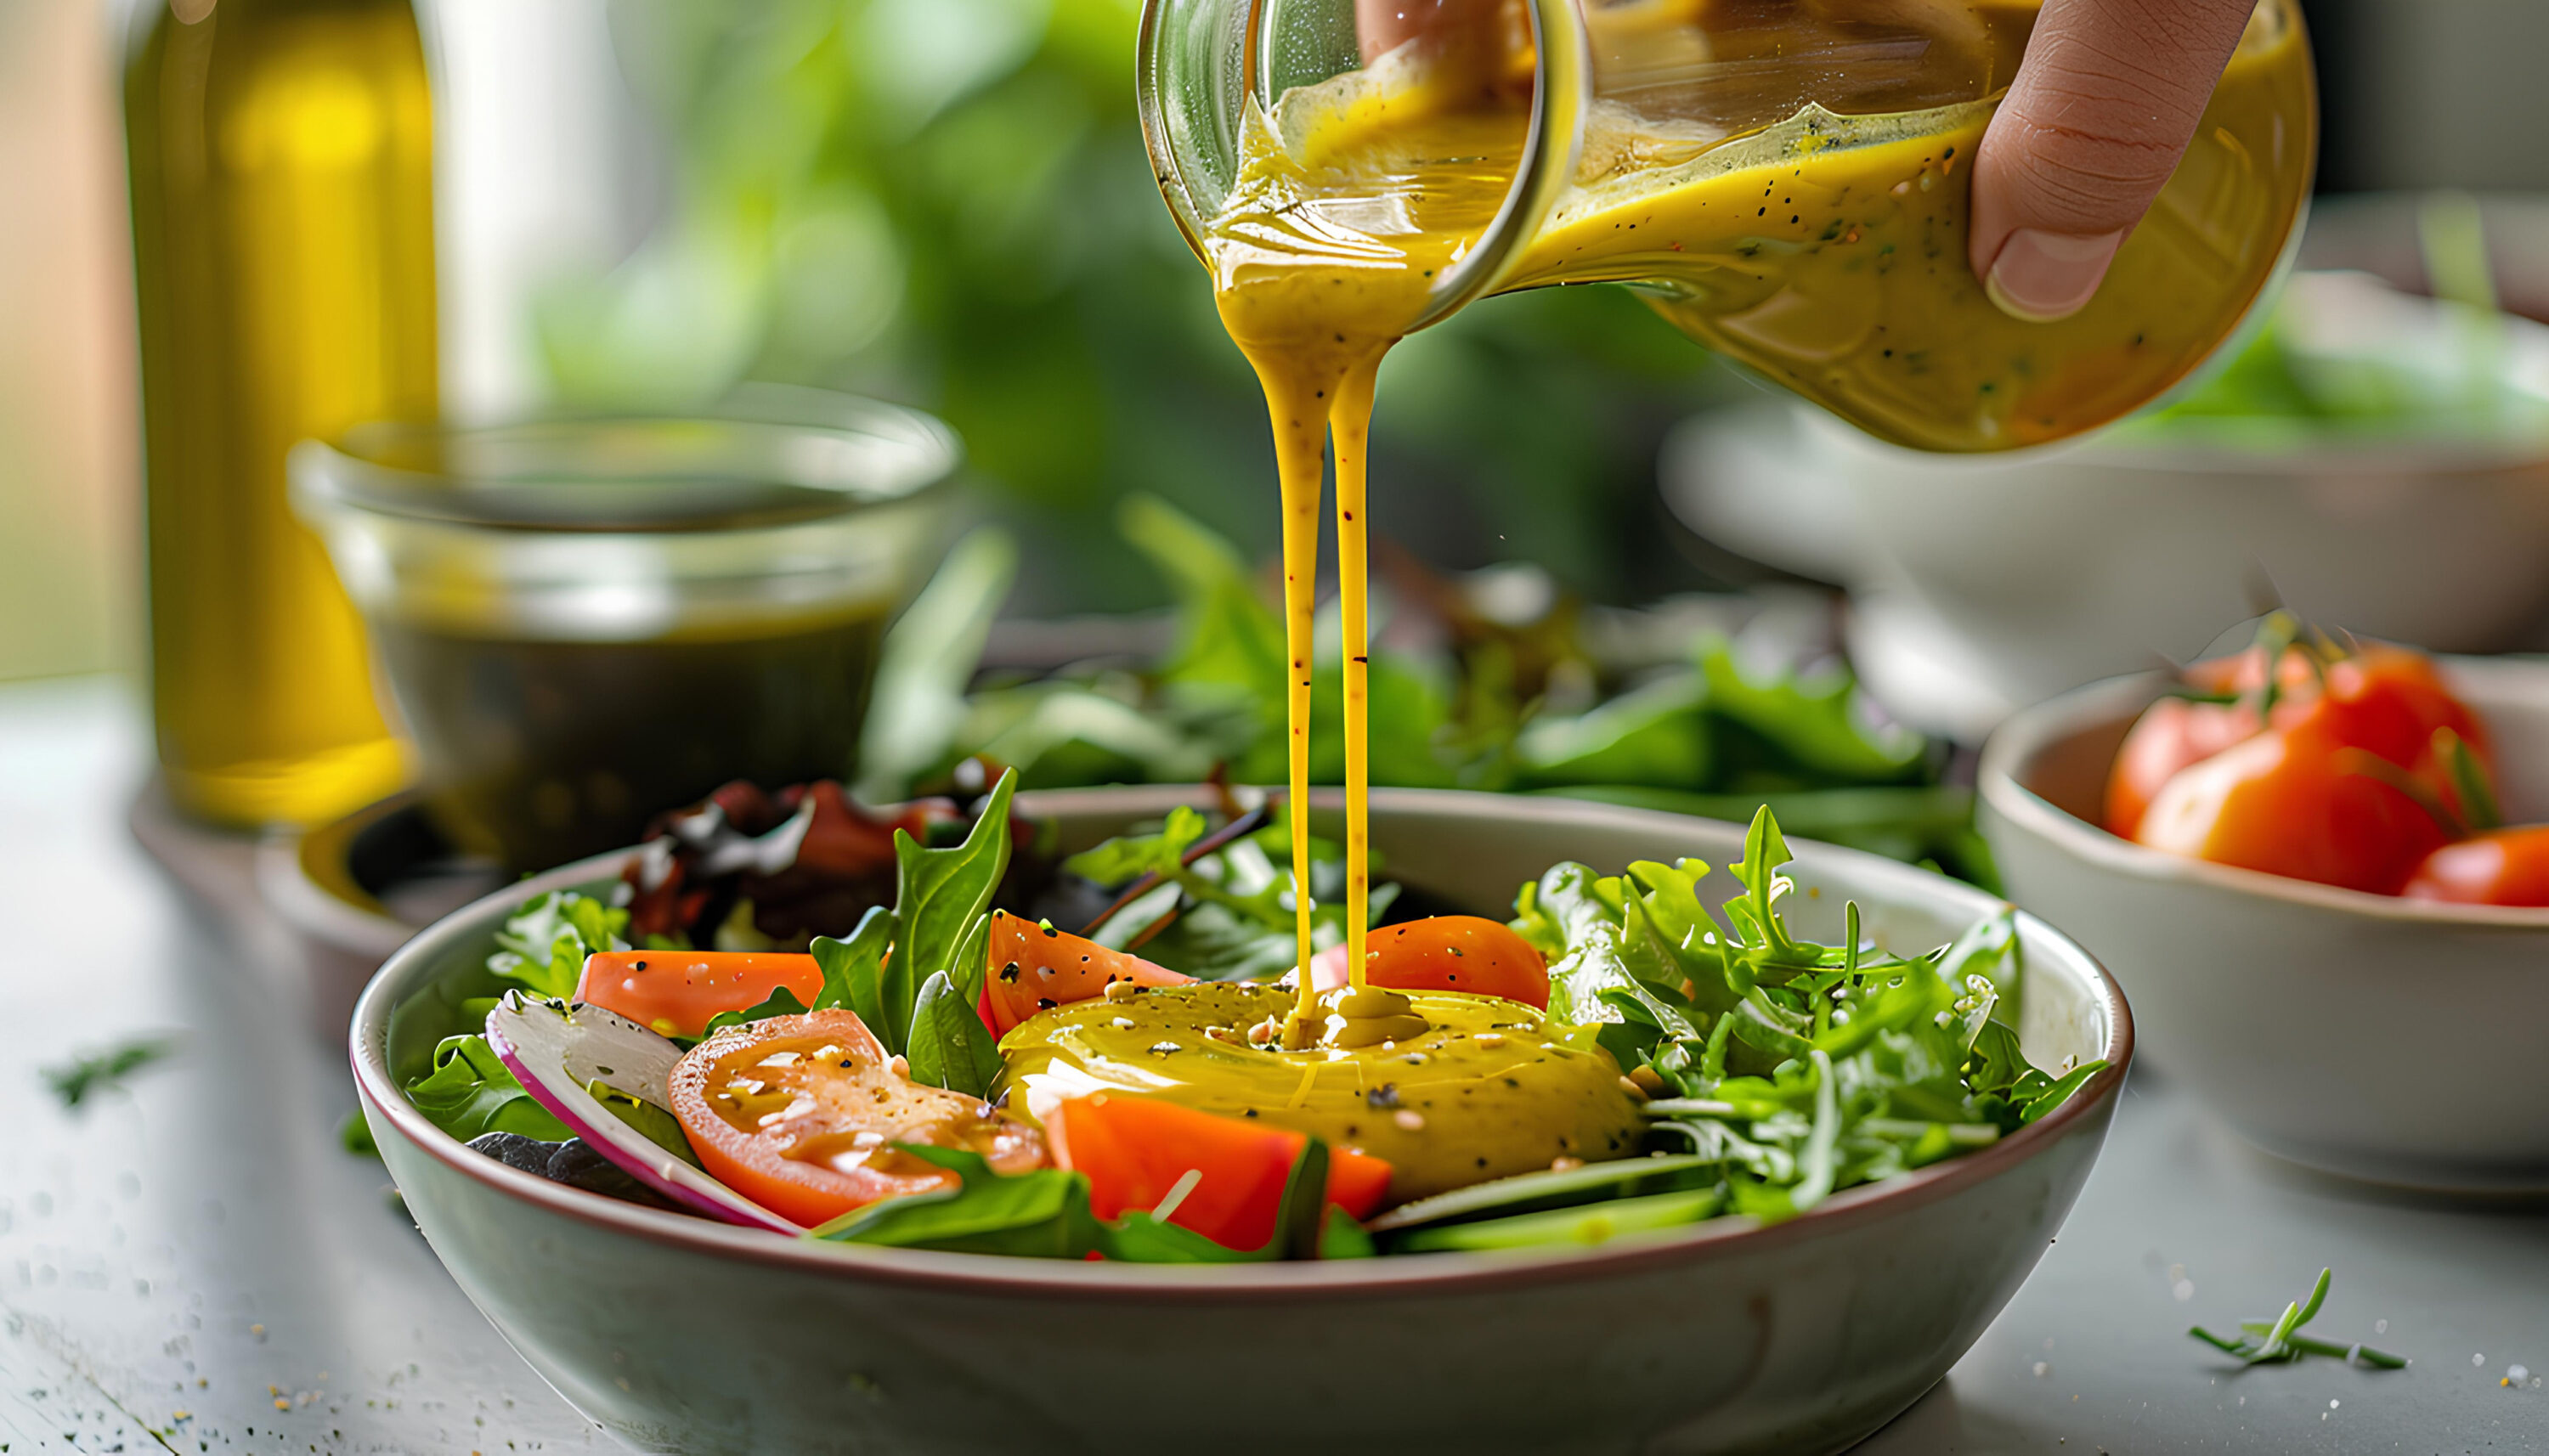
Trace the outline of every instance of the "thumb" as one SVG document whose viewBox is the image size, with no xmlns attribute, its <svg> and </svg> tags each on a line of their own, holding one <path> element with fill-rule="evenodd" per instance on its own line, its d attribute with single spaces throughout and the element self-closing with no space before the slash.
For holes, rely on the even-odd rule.
<svg viewBox="0 0 2549 1456">
<path fill-rule="evenodd" d="M 2254 0 L 2045 0 L 2018 75 L 1981 142 L 1971 180 L 1970 263 L 1997 305 L 2012 316 L 2041 322 L 2068 317 L 2089 303 L 2118 250 L 2174 170 L 2252 12 Z"/>
</svg>

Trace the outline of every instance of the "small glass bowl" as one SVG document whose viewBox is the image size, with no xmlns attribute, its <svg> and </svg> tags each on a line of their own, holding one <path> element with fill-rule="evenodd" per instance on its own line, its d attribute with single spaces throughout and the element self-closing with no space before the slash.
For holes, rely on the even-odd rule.
<svg viewBox="0 0 2549 1456">
<path fill-rule="evenodd" d="M 770 785 L 851 774 L 884 629 L 936 562 L 962 450 L 945 425 L 911 410 L 815 391 L 754 388 L 701 415 L 551 419 L 479 428 L 380 423 L 297 447 L 289 464 L 295 508 L 326 540 L 337 573 L 365 619 L 390 697 L 412 736 L 432 816 L 457 847 L 526 870 L 633 843 L 650 819 L 737 776 Z"/>
</svg>

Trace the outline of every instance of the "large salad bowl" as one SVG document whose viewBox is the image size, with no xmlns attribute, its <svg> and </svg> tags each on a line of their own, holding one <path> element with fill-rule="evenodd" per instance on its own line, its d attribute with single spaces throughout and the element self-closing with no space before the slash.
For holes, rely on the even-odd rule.
<svg viewBox="0 0 2549 1456">
<path fill-rule="evenodd" d="M 811 1243 L 610 1200 L 511 1169 L 438 1132 L 396 1090 L 448 1031 L 503 920 L 526 893 L 615 879 L 620 855 L 565 866 L 454 913 L 390 957 L 355 1011 L 351 1050 L 365 1113 L 410 1211 L 460 1286 L 533 1367 L 578 1408 L 637 1449 L 686 1452 L 1834 1452 L 1861 1440 L 1935 1384 L 2014 1295 L 2061 1225 L 2102 1144 L 2132 1050 L 2131 1020 L 2118 987 L 2082 950 L 2037 920 L 2020 918 L 2026 966 L 2017 1019 L 2027 1054 L 2040 1065 L 2104 1057 L 2111 1065 L 2053 1114 L 1973 1154 L 1836 1195 L 1807 1215 L 1770 1227 L 1734 1217 L 1578 1249 L 1320 1263 L 1169 1267 L 1068 1262 Z M 1371 834 L 1390 877 L 1478 911 L 1502 911 L 1520 884 L 1562 859 L 1614 873 L 1633 860 L 1693 856 L 1721 865 L 1742 856 L 1742 827 L 1585 802 L 1386 789 L 1372 793 Z M 1879 942 L 1915 951 L 1942 943 L 1998 904 L 1971 887 L 1864 854 L 1799 843 L 1791 921 L 1831 938 L 1854 899 Z M 1202 793 L 1145 787 L 1020 795 L 1018 811 L 1057 824 L 1067 849 L 1088 846 Z"/>
</svg>

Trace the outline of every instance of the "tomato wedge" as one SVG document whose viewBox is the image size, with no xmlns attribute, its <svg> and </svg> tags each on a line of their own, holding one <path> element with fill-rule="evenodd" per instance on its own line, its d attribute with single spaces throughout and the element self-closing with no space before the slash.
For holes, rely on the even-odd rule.
<svg viewBox="0 0 2549 1456">
<path fill-rule="evenodd" d="M 2436 849 L 2421 863 L 2401 892 L 2405 897 L 2448 903 L 2536 907 L 2549 906 L 2549 826 L 2532 825 L 2494 831 Z"/>
<path fill-rule="evenodd" d="M 1501 922 L 1473 916 L 1440 916 L 1373 929 L 1367 937 L 1366 984 L 1397 990 L 1441 990 L 1494 996 L 1546 1010 L 1551 992 L 1545 958 L 1520 935 Z M 1347 949 L 1340 945 L 1314 955 L 1312 962 L 1313 983 L 1320 990 L 1347 985 Z"/>
<path fill-rule="evenodd" d="M 1236 1250 L 1263 1248 L 1274 1237 L 1286 1181 L 1307 1140 L 1306 1135 L 1209 1114 L 1149 1097 L 1099 1093 L 1063 1102 L 1044 1123 L 1056 1165 L 1084 1174 L 1089 1181 L 1092 1213 L 1101 1220 L 1113 1220 L 1129 1210 L 1155 1210 L 1191 1171 L 1200 1175 L 1167 1220 Z M 1380 1208 L 1392 1173 L 1389 1163 L 1348 1147 L 1330 1145 L 1327 1199 L 1360 1220 Z"/>
<path fill-rule="evenodd" d="M 1146 986 L 1188 985 L 1192 978 L 1120 951 L 1000 911 L 992 912 L 987 968 L 978 1012 L 995 1039 L 1042 1011 L 1100 995 L 1108 983 L 1120 980 Z"/>
<path fill-rule="evenodd" d="M 667 1036 L 694 1038 L 704 1035 L 708 1021 L 722 1012 L 749 1010 L 764 1003 L 778 988 L 788 988 L 801 1004 L 810 1006 L 824 984 L 821 969 L 811 955 L 772 953 L 622 951 L 589 955 L 575 991 L 576 1000 L 608 1009 Z"/>
<path fill-rule="evenodd" d="M 911 1082 L 853 1012 L 835 1009 L 764 1020 L 720 1031 L 685 1055 L 668 1078 L 672 1110 L 707 1173 L 787 1218 L 811 1227 L 879 1200 L 932 1189 L 953 1182 L 954 1174 L 889 1146 L 901 1141 L 978 1152 L 999 1173 L 1021 1173 L 1044 1163 L 1043 1138 L 1032 1128 L 972 1097 Z"/>
</svg>

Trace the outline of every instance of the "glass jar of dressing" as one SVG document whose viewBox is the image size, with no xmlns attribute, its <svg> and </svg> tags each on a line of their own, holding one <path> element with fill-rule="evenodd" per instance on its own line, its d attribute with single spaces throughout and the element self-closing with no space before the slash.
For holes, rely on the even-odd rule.
<svg viewBox="0 0 2549 1456">
<path fill-rule="evenodd" d="M 634 842 L 648 821 L 737 777 L 770 786 L 851 774 L 884 629 L 934 564 L 961 455 L 955 437 L 935 419 L 897 407 L 817 392 L 757 387 L 701 415 L 558 420 L 483 427 L 379 424 L 298 447 L 291 461 L 295 506 L 321 534 L 366 625 L 397 709 L 414 739 L 428 811 L 455 847 L 519 870 L 544 867 Z"/>
<path fill-rule="evenodd" d="M 1142 118 L 1161 189 L 1187 239 L 1214 272 L 1224 319 L 1245 347 L 1275 344 L 1336 317 L 1339 298 L 1368 299 L 1373 333 L 1396 337 L 1491 293 L 1556 284 L 1626 282 L 1689 335 L 1881 438 L 1937 452 L 2004 450 L 2060 439 L 2105 424 L 2164 395 L 2230 337 L 2288 259 L 2305 208 L 2315 151 L 2315 100 L 2307 41 L 2295 0 L 2260 0 L 2183 161 L 2087 309 L 2059 322 L 2024 322 L 1994 306 L 1966 262 L 1968 165 L 2033 31 L 2037 0 L 1527 0 L 1475 6 L 1477 25 L 1376 53 L 1358 38 L 1352 0 L 1148 0 L 1139 51 Z"/>
</svg>

